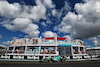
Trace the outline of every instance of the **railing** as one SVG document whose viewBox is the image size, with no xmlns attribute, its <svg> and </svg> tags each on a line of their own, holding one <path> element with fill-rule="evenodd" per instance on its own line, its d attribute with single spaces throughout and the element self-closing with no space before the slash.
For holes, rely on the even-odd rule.
<svg viewBox="0 0 100 67">
<path fill-rule="evenodd" d="M 12 50 L 8 50 L 7 53 L 13 53 L 13 51 Z"/>
<path fill-rule="evenodd" d="M 61 44 L 72 45 L 80 45 L 80 43 L 70 42 L 72 43 L 68 42 L 57 42 L 57 44 Z M 56 44 L 56 42 L 55 41 L 49 42 L 50 41 L 45 42 L 41 41 L 41 43 L 27 43 L 30 44 L 34 44 L 32 45 L 37 44 Z M 20 45 L 24 45 L 26 44 L 22 44 Z"/>
<path fill-rule="evenodd" d="M 41 42 L 41 44 L 56 44 L 56 42 Z M 67 42 L 57 42 L 57 44 L 68 44 L 69 45 L 71 43 Z"/>
<path fill-rule="evenodd" d="M 41 42 L 41 44 L 56 44 L 56 42 Z"/>
<path fill-rule="evenodd" d="M 76 43 L 72 42 L 73 43 L 67 42 L 57 42 L 57 44 L 61 44 L 72 45 L 80 45 L 80 43 Z M 52 41 L 54 42 L 41 42 L 41 44 L 56 44 L 56 42 Z"/>
<path fill-rule="evenodd" d="M 55 50 L 50 50 L 52 51 L 48 50 L 50 51 L 48 52 L 43 51 L 42 53 L 40 49 L 40 52 L 40 53 L 39 52 L 39 51 L 26 51 L 26 54 L 49 54 L 56 54 Z"/>
<path fill-rule="evenodd" d="M 15 49 L 14 53 L 24 53 L 26 51 L 24 50 L 20 50 L 16 51 Z"/>
<path fill-rule="evenodd" d="M 75 42 L 71 43 L 71 45 L 80 45 L 80 43 L 73 43 Z"/>
<path fill-rule="evenodd" d="M 39 54 L 39 51 L 26 51 L 26 54 Z"/>
<path fill-rule="evenodd" d="M 70 45 L 70 42 L 57 42 L 57 44 L 63 44 Z"/>
<path fill-rule="evenodd" d="M 47 51 L 43 50 L 40 50 L 40 54 L 56 54 L 56 53 L 55 49 L 51 50 L 45 50 Z"/>
</svg>

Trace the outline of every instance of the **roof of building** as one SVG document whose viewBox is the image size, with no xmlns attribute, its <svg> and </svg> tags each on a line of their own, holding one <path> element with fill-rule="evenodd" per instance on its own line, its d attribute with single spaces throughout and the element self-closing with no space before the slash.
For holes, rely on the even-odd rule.
<svg viewBox="0 0 100 67">
<path fill-rule="evenodd" d="M 91 48 L 86 48 L 87 50 L 92 49 L 100 49 L 100 47 L 89 47 Z"/>
<path fill-rule="evenodd" d="M 7 48 L 7 46 L 1 45 L 0 44 L 0 48 Z"/>
</svg>

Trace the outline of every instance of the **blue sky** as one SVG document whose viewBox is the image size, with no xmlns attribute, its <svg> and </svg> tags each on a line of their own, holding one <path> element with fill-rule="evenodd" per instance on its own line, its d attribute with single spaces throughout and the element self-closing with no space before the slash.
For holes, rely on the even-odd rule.
<svg viewBox="0 0 100 67">
<path fill-rule="evenodd" d="M 100 6 L 99 8 L 100 1 L 98 0 L 94 1 L 96 0 L 0 0 L 0 44 L 8 46 L 6 45 L 13 39 L 28 37 L 38 37 L 42 36 L 43 37 L 47 36 L 49 37 L 58 36 L 62 37 L 65 36 L 69 36 L 74 39 L 81 39 L 85 42 L 88 47 L 99 46 L 100 46 L 99 41 L 100 43 L 100 21 L 100 15 L 99 17 L 100 11 Z"/>
</svg>

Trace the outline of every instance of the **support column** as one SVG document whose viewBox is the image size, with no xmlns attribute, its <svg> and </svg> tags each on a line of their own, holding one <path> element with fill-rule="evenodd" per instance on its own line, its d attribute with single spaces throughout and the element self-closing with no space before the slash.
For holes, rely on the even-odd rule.
<svg viewBox="0 0 100 67">
<path fill-rule="evenodd" d="M 57 35 L 56 37 L 56 42 L 55 40 L 57 46 Z"/>
<path fill-rule="evenodd" d="M 9 48 L 10 45 L 9 45 L 5 54 L 6 57 L 4 58 L 7 59 L 7 56 Z M 1 58 L 1 54 L 0 56 Z"/>
<path fill-rule="evenodd" d="M 81 54 L 79 45 L 78 48 L 79 54 Z"/>
<path fill-rule="evenodd" d="M 85 47 L 83 47 L 84 54 L 86 54 Z"/>
<path fill-rule="evenodd" d="M 26 54 L 27 46 L 25 46 L 25 50 L 24 54 Z"/>
<path fill-rule="evenodd" d="M 71 45 L 71 51 L 73 55 L 73 47 Z"/>
<path fill-rule="evenodd" d="M 56 53 L 57 55 L 57 45 L 55 48 Z"/>
<path fill-rule="evenodd" d="M 39 55 L 40 53 L 41 45 L 40 47 L 39 45 Z"/>
<path fill-rule="evenodd" d="M 13 52 L 14 54 L 15 48 L 15 46 L 14 46 L 12 54 Z"/>
<path fill-rule="evenodd" d="M 83 51 L 85 55 L 86 54 L 85 47 L 83 47 Z M 82 59 L 84 59 L 84 56 L 82 56 Z"/>
<path fill-rule="evenodd" d="M 66 57 L 66 51 L 64 46 L 65 55 Z"/>
<path fill-rule="evenodd" d="M 6 56 L 7 54 L 9 49 L 9 45 L 6 52 Z"/>
<path fill-rule="evenodd" d="M 70 59 L 73 59 L 73 47 L 71 45 L 71 49 L 72 55 L 71 54 Z"/>
</svg>

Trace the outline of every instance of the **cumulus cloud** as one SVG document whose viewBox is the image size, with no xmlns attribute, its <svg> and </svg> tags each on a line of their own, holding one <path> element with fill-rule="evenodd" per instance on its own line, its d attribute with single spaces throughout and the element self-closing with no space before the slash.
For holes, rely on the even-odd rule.
<svg viewBox="0 0 100 67">
<path fill-rule="evenodd" d="M 45 17 L 46 11 L 46 7 L 42 2 L 42 0 L 36 0 L 36 6 L 35 6 L 22 5 L 18 3 L 13 3 L 11 4 L 7 1 L 0 1 L 0 16 L 3 16 L 7 18 L 18 18 L 16 17 L 23 18 L 21 17 L 26 18 L 30 18 L 37 22 L 41 19 L 46 19 L 46 15 Z"/>
<path fill-rule="evenodd" d="M 46 13 L 46 9 L 44 5 L 45 4 L 42 4 L 41 0 L 36 0 L 36 2 L 37 6 L 34 6 L 31 10 L 31 12 L 33 15 L 34 20 L 37 21 L 41 19 L 46 19 L 45 15 Z"/>
<path fill-rule="evenodd" d="M 55 6 L 52 1 L 53 0 L 44 0 L 43 2 L 46 6 L 50 8 L 54 8 Z"/>
<path fill-rule="evenodd" d="M 18 39 L 18 37 L 12 37 L 13 40 Z"/>
<path fill-rule="evenodd" d="M 61 19 L 62 16 L 66 14 L 70 9 L 71 11 L 71 8 L 68 3 L 69 2 L 65 2 L 64 7 L 62 7 L 59 11 L 58 9 L 54 9 L 52 10 L 52 14 L 53 16 L 59 18 L 57 19 Z"/>
<path fill-rule="evenodd" d="M 6 41 L 2 42 L 2 44 L 7 45 L 9 45 L 10 41 L 4 42 Z"/>
<path fill-rule="evenodd" d="M 10 21 L 4 21 L 2 25 L 7 29 L 12 31 L 16 31 L 14 30 L 19 31 L 20 31 L 27 34 L 31 37 L 37 37 L 39 33 L 40 33 L 38 29 L 40 27 L 37 25 L 32 23 L 32 20 L 27 18 L 15 18 L 14 20 Z"/>
<path fill-rule="evenodd" d="M 97 47 L 100 46 L 100 39 L 97 35 L 96 37 L 93 37 L 89 38 L 90 42 L 91 40 L 94 45 L 95 46 Z"/>
<path fill-rule="evenodd" d="M 28 24 L 30 25 L 26 28 L 22 30 L 21 31 L 27 34 L 31 37 L 38 37 L 38 36 L 40 32 L 38 29 L 39 28 L 38 25 L 34 24 Z"/>
<path fill-rule="evenodd" d="M 12 23 L 14 28 L 18 30 L 24 29 L 27 28 L 28 25 L 31 24 L 32 24 L 32 20 L 31 19 L 23 18 L 17 18 L 13 20 Z"/>
<path fill-rule="evenodd" d="M 36 0 L 36 5 L 34 6 L 22 5 L 18 3 L 9 3 L 8 1 L 4 0 L 5 1 L 0 1 L 0 15 L 1 17 L 5 17 L 4 22 L 3 20 L 0 24 L 6 28 L 7 29 L 13 31 L 20 31 L 27 34 L 31 37 L 37 37 L 40 32 L 38 29 L 39 29 L 39 26 L 33 23 L 35 21 L 37 22 L 41 19 L 46 19 L 46 15 L 45 17 L 46 13 L 46 4 L 45 6 L 43 2 L 41 1 L 43 0 Z M 46 2 L 48 1 L 44 1 L 45 3 L 45 4 L 48 3 L 48 7 L 50 5 L 52 5 L 52 1 Z"/>
<path fill-rule="evenodd" d="M 53 11 L 52 9 L 52 15 L 55 16 L 56 16 L 57 12 L 55 8 Z"/>
<path fill-rule="evenodd" d="M 49 19 L 47 19 L 46 22 L 47 24 L 51 24 L 53 22 Z"/>
<path fill-rule="evenodd" d="M 28 5 L 24 5 L 19 3 L 9 3 L 9 2 L 5 0 L 1 0 L 0 3 L 0 16 L 5 18 L 0 24 L 6 28 L 7 29 L 13 31 L 20 31 L 24 33 L 28 34 L 28 36 L 33 37 L 37 37 L 40 32 L 38 29 L 39 29 L 39 26 L 33 23 L 34 22 L 38 22 L 42 19 L 46 20 L 47 18 L 46 14 L 47 12 L 47 8 L 53 8 L 54 10 L 55 6 L 52 1 L 53 0 L 35 0 L 36 4 L 37 5 L 32 6 Z M 51 22 L 49 19 L 45 22 L 47 23 L 51 23 Z M 47 25 L 44 23 L 40 23 L 45 26 Z"/>
<path fill-rule="evenodd" d="M 51 31 L 47 31 L 41 34 L 45 37 L 53 37 L 57 36 L 57 34 Z"/>
<path fill-rule="evenodd" d="M 15 14 L 19 14 L 21 7 L 19 4 L 20 3 L 16 3 L 10 4 L 9 2 L 5 1 L 0 1 L 0 15 L 5 17 L 10 18 L 15 17 Z"/>
<path fill-rule="evenodd" d="M 49 10 L 47 10 L 47 8 L 50 8 L 51 11 L 51 8 L 54 9 L 55 5 L 53 4 L 52 0 L 36 0 L 36 6 L 26 6 L 27 5 L 23 6 L 24 8 L 23 8 L 24 10 L 19 15 L 16 15 L 20 17 L 29 18 L 33 19 L 33 20 L 38 22 L 40 19 L 44 19 L 45 20 L 47 19 L 47 16 L 46 15 L 50 13 L 47 13 L 47 11 L 49 11 Z M 46 14 L 47 13 L 47 14 Z"/>
<path fill-rule="evenodd" d="M 69 41 L 74 40 L 68 35 L 63 36 L 66 37 L 67 41 Z"/>
<path fill-rule="evenodd" d="M 24 11 L 19 15 L 17 16 L 22 17 L 29 18 L 33 19 L 33 20 L 38 22 L 40 19 L 46 19 L 45 13 L 46 15 L 46 9 L 45 5 L 40 1 L 42 0 L 36 0 L 36 6 L 24 6 Z M 28 12 L 28 10 L 29 10 L 29 11 Z"/>
<path fill-rule="evenodd" d="M 29 38 L 29 36 L 27 35 L 25 35 L 24 38 Z"/>
<path fill-rule="evenodd" d="M 58 30 L 61 32 L 66 33 L 70 33 L 71 35 L 72 36 L 70 37 L 83 39 L 95 36 L 100 34 L 100 6 L 99 8 L 100 4 L 100 1 L 95 1 L 89 0 L 91 1 L 87 1 L 83 3 L 79 3 L 75 4 L 74 9 L 76 10 L 77 14 L 73 12 L 68 12 L 65 17 L 64 17 L 62 22 L 61 23 L 58 27 Z M 91 7 L 92 5 L 92 9 Z"/>
<path fill-rule="evenodd" d="M 47 26 L 45 22 L 41 22 L 41 23 L 43 26 Z"/>
</svg>

